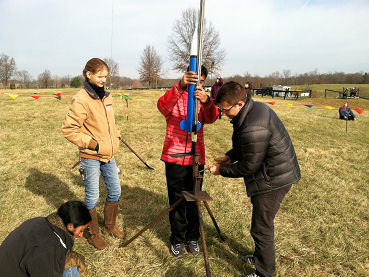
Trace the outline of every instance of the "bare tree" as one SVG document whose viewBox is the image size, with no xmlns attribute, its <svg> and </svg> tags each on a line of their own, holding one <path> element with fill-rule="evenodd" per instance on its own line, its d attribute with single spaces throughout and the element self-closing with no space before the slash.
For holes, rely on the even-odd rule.
<svg viewBox="0 0 369 277">
<path fill-rule="evenodd" d="M 48 88 L 50 86 L 51 82 L 51 73 L 50 71 L 46 69 L 43 73 L 39 74 L 38 79 L 39 86 L 42 88 Z"/>
<path fill-rule="evenodd" d="M 291 75 L 291 71 L 288 69 L 284 69 L 283 71 L 284 85 L 288 85 L 289 83 L 289 82 Z"/>
<path fill-rule="evenodd" d="M 66 75 L 62 77 L 61 80 L 61 86 L 62 88 L 69 87 L 71 82 L 71 77 L 70 75 Z"/>
<path fill-rule="evenodd" d="M 140 76 L 140 80 L 148 83 L 148 84 L 151 89 L 154 83 L 157 88 L 157 84 L 160 80 L 160 74 L 162 66 L 162 59 L 157 53 L 154 47 L 149 45 L 148 45 L 144 48 L 142 56 L 141 57 L 141 62 L 140 67 L 138 70 Z"/>
<path fill-rule="evenodd" d="M 132 84 L 133 80 L 131 78 L 122 76 L 123 77 L 120 77 L 119 85 L 124 88 L 128 88 L 132 87 Z"/>
<path fill-rule="evenodd" d="M 109 68 L 109 74 L 106 84 L 111 88 L 117 88 L 119 85 L 119 64 L 112 59 L 113 58 L 105 58 L 104 61 L 105 61 Z"/>
<path fill-rule="evenodd" d="M 132 84 L 132 88 L 136 89 L 139 88 L 143 88 L 143 87 L 142 83 L 138 80 L 133 80 Z"/>
<path fill-rule="evenodd" d="M 28 71 L 27 70 L 23 70 L 21 71 L 17 71 L 15 74 L 17 80 L 22 84 L 21 87 L 24 88 L 30 88 L 30 83 L 31 85 L 32 78 Z"/>
<path fill-rule="evenodd" d="M 0 58 L 0 79 L 4 86 L 4 88 L 6 88 L 8 84 L 9 79 L 12 77 L 16 70 L 16 66 L 14 58 L 10 58 L 10 57 L 4 54 L 2 54 Z"/>
<path fill-rule="evenodd" d="M 62 86 L 62 82 L 61 79 L 58 75 L 54 75 L 52 79 L 53 84 L 53 88 L 60 88 Z"/>
<path fill-rule="evenodd" d="M 188 66 L 191 46 L 193 34 L 198 24 L 198 19 L 199 11 L 190 7 L 183 12 L 181 18 L 176 21 L 173 27 L 173 31 L 168 43 L 169 53 L 169 59 L 174 65 L 173 69 L 184 72 Z M 220 48 L 220 40 L 218 30 L 217 32 L 211 22 L 208 25 L 205 19 L 204 27 L 203 50 L 202 56 L 203 58 L 202 64 L 207 67 L 209 73 L 213 73 L 219 71 L 225 59 L 225 50 Z"/>
</svg>

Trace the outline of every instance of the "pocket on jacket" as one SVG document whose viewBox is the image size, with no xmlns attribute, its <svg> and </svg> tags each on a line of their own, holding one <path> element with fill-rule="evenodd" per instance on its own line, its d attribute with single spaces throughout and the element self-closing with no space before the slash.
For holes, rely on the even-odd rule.
<svg viewBox="0 0 369 277">
<path fill-rule="evenodd" d="M 250 184 L 249 193 L 253 194 L 267 191 L 271 189 L 270 179 L 268 175 L 266 173 L 265 166 L 262 166 L 253 176 L 254 178 L 253 183 L 251 186 Z"/>
<path fill-rule="evenodd" d="M 98 140 L 99 147 L 99 151 L 97 153 L 98 155 L 105 156 L 111 156 L 112 149 L 110 148 L 112 148 L 111 144 L 106 143 L 102 142 L 104 141 Z"/>
<path fill-rule="evenodd" d="M 264 178 L 268 183 L 270 180 L 270 178 L 268 174 L 267 173 L 265 163 L 262 163 L 262 165 L 261 170 Z"/>
</svg>

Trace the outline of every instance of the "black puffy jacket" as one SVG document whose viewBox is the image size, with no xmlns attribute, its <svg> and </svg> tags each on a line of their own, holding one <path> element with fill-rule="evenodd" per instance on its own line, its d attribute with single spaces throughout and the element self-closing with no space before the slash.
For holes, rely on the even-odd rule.
<svg viewBox="0 0 369 277">
<path fill-rule="evenodd" d="M 222 164 L 219 169 L 222 176 L 235 178 L 240 177 L 244 177 L 248 196 L 251 197 L 255 195 L 278 189 L 282 187 L 295 183 L 301 178 L 300 170 L 295 151 L 291 140 L 288 133 L 283 124 L 273 110 L 263 103 L 254 101 L 250 97 L 245 105 L 231 122 L 233 125 L 234 130 L 232 138 L 232 149 L 225 154 L 231 158 L 232 164 Z"/>
</svg>

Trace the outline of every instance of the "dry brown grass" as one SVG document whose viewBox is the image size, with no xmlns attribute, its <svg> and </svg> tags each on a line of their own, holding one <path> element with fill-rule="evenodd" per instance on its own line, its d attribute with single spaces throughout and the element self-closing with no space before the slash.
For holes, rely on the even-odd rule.
<svg viewBox="0 0 369 277">
<path fill-rule="evenodd" d="M 277 103 L 273 108 L 286 126 L 293 140 L 302 170 L 302 179 L 288 194 L 276 218 L 277 276 L 368 276 L 369 239 L 368 235 L 369 173 L 369 110 L 358 116 L 357 122 L 349 122 L 349 133 L 345 134 L 345 122 L 338 120 L 338 110 L 328 110 L 322 105 L 331 105 L 338 108 L 342 103 L 333 99 L 302 99 L 298 101 L 274 99 Z M 28 97 L 19 97 L 13 100 L 8 95 L 0 95 L 1 107 L 0 122 L 1 126 L 0 139 L 1 162 L 0 185 L 0 242 L 23 221 L 31 217 L 44 216 L 54 211 L 62 202 L 73 199 L 84 199 L 83 183 L 76 169 L 72 173 L 69 169 L 78 159 L 77 149 L 63 138 L 60 128 L 70 104 L 70 98 L 64 97 L 59 101 L 51 97 L 42 97 L 38 100 Z M 168 206 L 164 169 L 160 157 L 165 131 L 165 120 L 156 108 L 156 101 L 163 91 L 130 91 L 129 120 L 125 118 L 122 99 L 114 97 L 116 120 L 125 140 L 156 170 L 150 171 L 122 144 L 117 155 L 118 165 L 121 169 L 122 200 L 118 223 L 132 236 Z M 126 248 L 118 248 L 119 240 L 106 237 L 111 247 L 105 251 L 99 253 L 83 239 L 76 241 L 75 249 L 85 255 L 93 276 L 206 276 L 202 256 L 194 257 L 187 255 L 181 260 L 172 259 L 168 249 L 169 225 L 166 217 Z M 221 243 L 209 217 L 205 212 L 205 227 L 209 252 L 211 270 L 214 276 L 238 276 L 252 272 L 252 267 L 244 264 L 238 258 L 239 252 L 251 252 L 254 245 L 249 234 L 251 206 L 241 179 L 229 179 L 206 175 L 204 187 L 215 200 L 209 203 L 222 231 L 227 238 L 226 243 Z M 223 119 L 205 127 L 208 162 L 225 152 L 230 146 L 232 127 L 228 119 Z M 351 100 L 351 107 L 369 109 L 369 101 Z M 106 192 L 102 185 L 98 213 L 102 217 L 102 208 Z M 311 109 L 295 103 L 316 105 Z M 261 101 L 272 101 L 270 98 L 255 98 Z M 290 257 L 293 261 L 281 258 L 281 254 Z M 287 102 L 295 104 L 291 107 L 282 104 Z M 62 92 L 75 92 L 75 90 L 66 90 Z"/>
</svg>

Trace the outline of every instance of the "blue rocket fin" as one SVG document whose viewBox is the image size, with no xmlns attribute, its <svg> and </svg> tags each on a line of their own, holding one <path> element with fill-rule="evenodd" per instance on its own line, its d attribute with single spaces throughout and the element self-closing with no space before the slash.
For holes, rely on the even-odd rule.
<svg viewBox="0 0 369 277">
<path fill-rule="evenodd" d="M 180 128 L 185 131 L 190 132 L 192 132 L 192 122 L 188 122 L 187 120 L 182 120 L 180 123 Z M 201 127 L 201 123 L 199 122 L 197 122 L 197 131 L 199 131 Z"/>
</svg>

